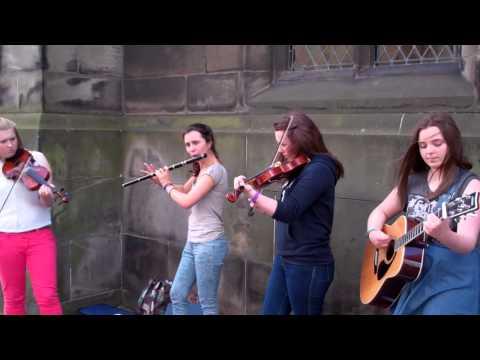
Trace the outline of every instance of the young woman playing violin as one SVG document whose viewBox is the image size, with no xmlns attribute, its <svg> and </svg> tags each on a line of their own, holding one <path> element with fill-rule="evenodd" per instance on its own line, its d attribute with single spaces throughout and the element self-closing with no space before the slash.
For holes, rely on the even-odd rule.
<svg viewBox="0 0 480 360">
<path fill-rule="evenodd" d="M 188 236 L 170 292 L 173 315 L 186 315 L 188 303 L 187 299 L 195 283 L 198 291 L 198 298 L 204 315 L 214 315 L 218 314 L 217 292 L 220 279 L 220 274 L 224 259 L 228 251 L 228 242 L 224 234 L 223 211 L 228 184 L 227 171 L 220 162 L 218 154 L 215 148 L 215 141 L 212 129 L 208 125 L 196 123 L 189 126 L 182 135 L 187 153 L 193 157 L 207 153 L 207 157 L 195 163 L 193 176 L 183 185 L 174 185 L 171 180 L 170 173 L 167 166 L 156 171 L 152 164 L 145 164 L 146 172 L 157 174 L 152 179 L 156 184 L 161 185 L 168 194 L 171 200 L 186 209 L 192 209 L 188 221 Z"/>
<path fill-rule="evenodd" d="M 63 314 L 57 291 L 56 256 L 56 239 L 50 227 L 51 223 L 50 207 L 53 203 L 55 196 L 50 186 L 39 184 L 37 190 L 32 191 L 21 180 L 25 169 L 17 168 L 11 165 L 18 156 L 25 153 L 22 143 L 14 122 L 8 119 L 0 117 L 0 164 L 3 170 L 0 176 L 0 281 L 3 294 L 4 307 L 3 314 L 8 315 L 25 315 L 25 290 L 26 270 L 29 272 L 33 293 L 41 315 L 56 315 Z M 35 164 L 39 164 L 51 173 L 50 165 L 44 155 L 37 151 L 29 151 Z"/>
<path fill-rule="evenodd" d="M 264 300 L 263 313 L 271 315 L 289 315 L 293 310 L 294 315 L 321 314 L 324 298 L 334 276 L 334 261 L 329 242 L 334 210 L 335 185 L 344 172 L 342 164 L 328 151 L 319 130 L 312 120 L 303 112 L 290 112 L 280 121 L 274 124 L 275 138 L 279 146 L 278 151 L 282 163 L 290 163 L 306 158 L 310 159 L 296 171 L 289 171 L 279 201 L 261 194 L 254 182 L 248 180 L 243 176 L 239 176 L 234 179 L 234 187 L 237 192 L 241 189 L 248 195 L 250 206 L 276 220 L 275 236 L 276 252 Z"/>
</svg>

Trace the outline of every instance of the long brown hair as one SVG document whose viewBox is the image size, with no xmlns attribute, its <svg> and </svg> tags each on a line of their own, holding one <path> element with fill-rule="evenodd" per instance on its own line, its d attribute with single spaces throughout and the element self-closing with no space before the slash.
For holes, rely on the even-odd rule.
<svg viewBox="0 0 480 360">
<path fill-rule="evenodd" d="M 282 131 L 286 130 L 289 120 L 293 117 L 292 122 L 288 131 L 287 136 L 296 151 L 301 154 L 311 157 L 316 154 L 326 154 L 335 162 L 336 168 L 336 180 L 344 176 L 344 168 L 342 164 L 327 148 L 324 142 L 322 134 L 314 122 L 303 111 L 291 111 L 283 116 L 279 122 L 274 123 L 273 127 L 277 131 Z M 280 160 L 284 160 L 280 154 Z"/>
<path fill-rule="evenodd" d="M 183 133 L 182 136 L 184 138 L 186 134 L 192 131 L 196 131 L 200 133 L 202 137 L 207 143 L 211 143 L 211 150 L 214 154 L 218 161 L 220 159 L 218 153 L 215 147 L 215 140 L 214 136 L 213 131 L 208 125 L 200 123 L 195 123 L 188 126 Z M 194 176 L 198 176 L 200 170 L 200 166 L 198 162 L 194 162 L 192 166 L 192 172 Z"/>
<path fill-rule="evenodd" d="M 422 158 L 419 149 L 418 140 L 420 131 L 430 127 L 437 127 L 440 131 L 447 145 L 447 153 L 443 163 L 440 168 L 441 182 L 436 191 L 428 194 L 428 199 L 433 199 L 448 189 L 454 181 L 457 170 L 457 167 L 468 170 L 472 168 L 472 164 L 464 157 L 462 140 L 460 131 L 452 117 L 448 113 L 442 112 L 435 112 L 427 115 L 419 121 L 414 131 L 409 148 L 401 160 L 397 178 L 398 194 L 403 206 L 405 205 L 407 192 L 408 178 L 412 173 L 419 173 L 430 170 Z"/>
</svg>

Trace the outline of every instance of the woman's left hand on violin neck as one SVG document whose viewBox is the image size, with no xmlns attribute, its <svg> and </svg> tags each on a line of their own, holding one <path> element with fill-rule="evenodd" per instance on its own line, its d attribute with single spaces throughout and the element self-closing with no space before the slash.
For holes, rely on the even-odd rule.
<svg viewBox="0 0 480 360">
<path fill-rule="evenodd" d="M 234 178 L 234 189 L 237 190 L 241 187 L 243 187 L 243 191 L 248 197 L 250 207 L 254 208 L 263 213 L 269 216 L 273 215 L 278 205 L 277 201 L 273 199 L 261 194 L 258 190 L 251 185 L 247 183 L 245 183 L 246 177 L 241 175 Z"/>
<path fill-rule="evenodd" d="M 53 205 L 55 198 L 54 194 L 52 190 L 49 186 L 43 185 L 42 184 L 38 190 L 38 193 L 39 199 L 42 205 L 46 207 L 49 207 Z M 55 185 L 51 184 L 53 188 L 54 186 Z"/>
</svg>

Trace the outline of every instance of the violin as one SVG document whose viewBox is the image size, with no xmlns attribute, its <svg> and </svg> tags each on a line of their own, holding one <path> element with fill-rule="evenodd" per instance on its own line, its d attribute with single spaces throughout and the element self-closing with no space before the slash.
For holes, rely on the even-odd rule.
<svg viewBox="0 0 480 360">
<path fill-rule="evenodd" d="M 244 183 L 248 184 L 258 189 L 268 185 L 275 181 L 278 181 L 286 178 L 309 162 L 311 160 L 305 155 L 299 155 L 292 160 L 284 163 L 277 163 L 275 161 L 280 152 L 280 147 L 294 120 L 293 115 L 291 115 L 286 128 L 279 142 L 274 156 L 270 166 L 258 174 L 244 181 Z M 240 188 L 226 194 L 226 199 L 232 203 L 237 201 L 244 188 L 240 186 Z M 253 208 L 251 208 L 249 212 L 249 216 L 253 215 Z"/>
<path fill-rule="evenodd" d="M 303 167 L 305 165 L 311 161 L 307 156 L 303 155 L 299 155 L 294 159 L 290 161 L 274 166 L 268 168 L 262 171 L 258 174 L 250 178 L 245 180 L 244 183 L 248 184 L 258 189 L 266 186 L 276 181 L 279 181 L 286 178 L 296 171 Z M 237 201 L 243 189 L 243 187 L 226 194 L 226 197 L 229 202 L 233 203 Z"/>
<path fill-rule="evenodd" d="M 63 203 L 67 203 L 70 201 L 71 197 L 63 188 L 59 190 L 48 182 L 50 175 L 49 170 L 43 166 L 37 165 L 33 165 L 33 158 L 30 152 L 22 148 L 19 148 L 14 156 L 5 160 L 2 171 L 6 178 L 16 181 L 21 181 L 26 188 L 31 191 L 36 191 L 43 185 L 48 186 L 53 192 Z"/>
</svg>

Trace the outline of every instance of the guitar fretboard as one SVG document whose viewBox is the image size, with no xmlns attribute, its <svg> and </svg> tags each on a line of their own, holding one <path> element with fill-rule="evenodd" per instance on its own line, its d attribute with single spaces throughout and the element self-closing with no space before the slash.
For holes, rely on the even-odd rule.
<svg viewBox="0 0 480 360">
<path fill-rule="evenodd" d="M 423 222 L 418 223 L 420 224 L 415 225 L 412 229 L 402 236 L 394 241 L 394 249 L 395 251 L 399 249 L 399 248 L 408 244 L 419 236 L 423 234 L 424 232 L 423 226 Z M 433 213 L 437 216 L 439 216 L 440 215 L 441 209 L 439 209 Z"/>
</svg>

